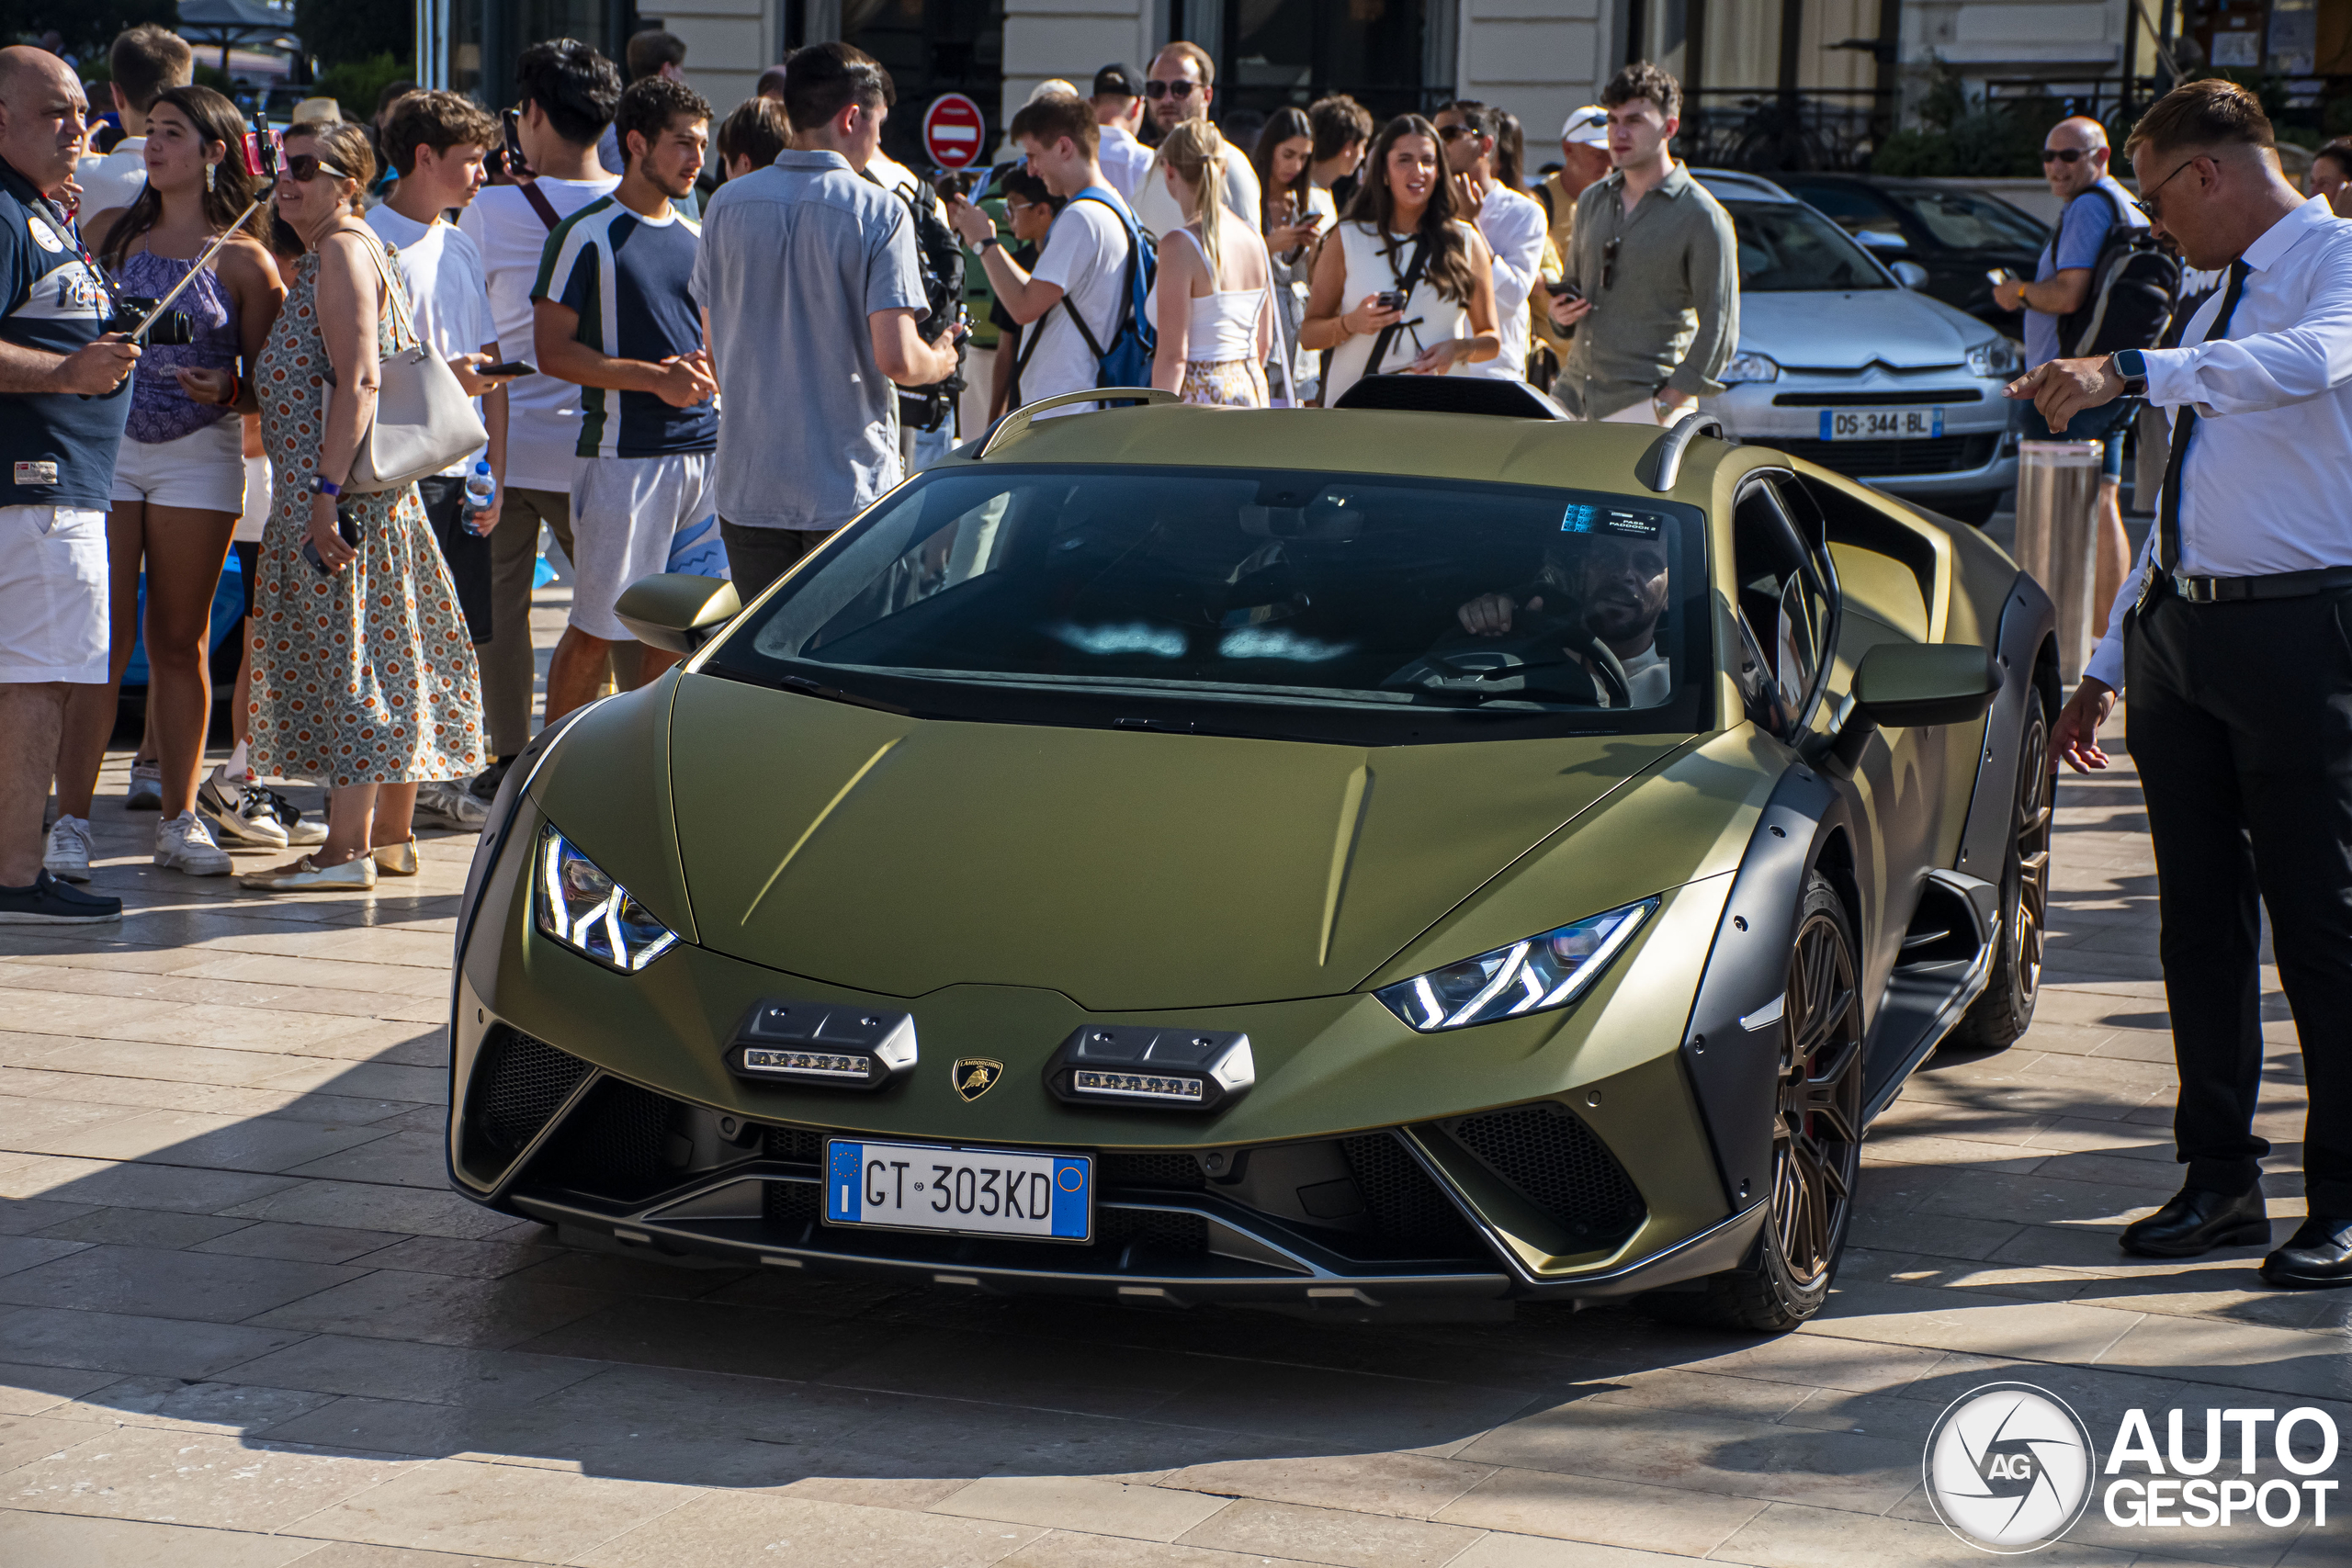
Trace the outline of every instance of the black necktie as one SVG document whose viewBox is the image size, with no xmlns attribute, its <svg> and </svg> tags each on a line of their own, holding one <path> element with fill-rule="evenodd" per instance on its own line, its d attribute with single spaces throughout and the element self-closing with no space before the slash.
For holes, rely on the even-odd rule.
<svg viewBox="0 0 2352 1568">
<path fill-rule="evenodd" d="M 2167 464 L 2164 477 L 2154 571 L 2167 575 L 2177 570 L 2182 551 L 2180 521 L 2181 488 L 2188 443 L 2199 421 L 2194 403 L 2183 405 L 2173 426 Z M 2231 264 L 2226 288 L 2218 312 L 2204 336 L 2205 343 L 2225 338 L 2233 313 L 2238 303 L 2250 268 L 2242 258 Z"/>
</svg>

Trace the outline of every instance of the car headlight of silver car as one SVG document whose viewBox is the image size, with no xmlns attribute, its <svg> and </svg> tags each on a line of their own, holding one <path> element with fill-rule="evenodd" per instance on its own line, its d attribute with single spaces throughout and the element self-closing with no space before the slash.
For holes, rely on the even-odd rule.
<svg viewBox="0 0 2352 1568">
<path fill-rule="evenodd" d="M 543 829 L 537 852 L 535 882 L 535 916 L 538 930 L 560 944 L 595 962 L 623 973 L 638 973 L 677 942 L 676 935 L 550 825 Z"/>
<path fill-rule="evenodd" d="M 1374 995 L 1404 1021 L 1420 1032 L 1442 1032 L 1566 1006 L 1591 986 L 1660 903 L 1655 897 L 1573 923 L 1379 989 Z"/>
<path fill-rule="evenodd" d="M 1718 378 L 1726 385 L 1774 381 L 1781 369 L 1777 362 L 1764 354 L 1742 350 L 1730 356 Z"/>
<path fill-rule="evenodd" d="M 2013 340 L 2005 336 L 1996 337 L 1971 347 L 1966 352 L 1966 364 L 1971 374 L 1981 377 L 2007 377 L 2016 375 L 2023 369 L 2023 355 L 2020 346 Z"/>
</svg>

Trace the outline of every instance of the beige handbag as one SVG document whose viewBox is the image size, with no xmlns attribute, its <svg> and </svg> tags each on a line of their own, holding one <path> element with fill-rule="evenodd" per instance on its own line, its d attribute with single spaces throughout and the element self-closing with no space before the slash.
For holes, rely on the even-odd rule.
<svg viewBox="0 0 2352 1568">
<path fill-rule="evenodd" d="M 369 235 L 368 252 L 385 283 L 393 321 L 395 347 L 380 359 L 378 396 L 371 424 L 360 440 L 344 489 L 365 494 L 394 490 L 437 473 L 487 444 L 487 431 L 453 369 L 415 333 L 401 281 L 387 264 L 382 243 Z"/>
</svg>

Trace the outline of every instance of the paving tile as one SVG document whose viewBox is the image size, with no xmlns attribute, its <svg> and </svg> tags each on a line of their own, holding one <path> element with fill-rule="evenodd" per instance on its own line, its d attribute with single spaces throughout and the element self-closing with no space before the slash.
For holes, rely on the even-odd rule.
<svg viewBox="0 0 2352 1568">
<path fill-rule="evenodd" d="M 618 1361 L 780 1378 L 803 1379 L 820 1376 L 899 1337 L 904 1331 L 876 1323 L 842 1323 L 707 1302 L 687 1303 L 624 1299 L 523 1343 L 522 1348 L 543 1354 L 593 1357 Z"/>
<path fill-rule="evenodd" d="M 2348 1364 L 2340 1335 L 2214 1320 L 2153 1314 L 2143 1317 L 2095 1359 L 2102 1366 L 2132 1369 L 2196 1383 L 2222 1385 L 2342 1400 L 2352 1396 L 2352 1364 Z"/>
<path fill-rule="evenodd" d="M 332 1395 L 232 1382 L 190 1381 L 153 1375 L 119 1379 L 55 1408 L 51 1414 L 105 1424 L 209 1431 L 231 1435 L 257 1434 L 332 1401 Z"/>
<path fill-rule="evenodd" d="M 1358 1568 L 1440 1568 L 1479 1538 L 1478 1529 L 1252 1499 L 1240 1498 L 1180 1537 L 1181 1543 Z"/>
<path fill-rule="evenodd" d="M 1877 1284 L 1834 1289 L 1831 1301 L 1806 1331 L 1828 1336 L 1940 1347 L 1967 1352 L 2058 1361 L 2089 1361 L 2132 1328 L 2140 1314 L 2067 1303 L 2044 1303 L 1907 1286 Z"/>
<path fill-rule="evenodd" d="M 207 1526 L 222 1529 L 277 1530 L 354 1495 L 377 1487 L 394 1474 L 401 1462 L 179 1430 L 121 1427 L 0 1476 L 0 1506 L 29 1510 Z"/>
<path fill-rule="evenodd" d="M 1168 1476 L 1159 1484 L 1217 1495 L 1424 1519 L 1461 1496 L 1493 1472 L 1492 1467 L 1409 1453 L 1285 1457 L 1190 1466 Z"/>
<path fill-rule="evenodd" d="M 238 1221 L 232 1231 L 196 1245 L 192 1250 L 319 1263 L 347 1263 L 381 1251 L 403 1239 L 393 1233 L 267 1222 L 259 1223 Z"/>
<path fill-rule="evenodd" d="M 115 1373 L 104 1370 L 48 1367 L 8 1362 L 0 1364 L 0 1416 L 26 1416 L 40 1414 L 68 1403 L 76 1396 L 118 1381 Z"/>
<path fill-rule="evenodd" d="M 6 1275 L 31 1269 L 84 1249 L 89 1243 L 72 1239 L 32 1236 L 0 1236 L 0 1275 Z"/>
<path fill-rule="evenodd" d="M 0 1311 L 0 1343 L 14 1360 L 38 1365 L 105 1370 L 119 1373 L 152 1373 L 199 1380 L 304 1337 L 298 1333 L 93 1311 L 24 1308 Z"/>
<path fill-rule="evenodd" d="M 538 1468 L 446 1460 L 400 1466 L 400 1472 L 363 1493 L 308 1514 L 288 1533 L 375 1544 L 497 1558 L 568 1562 L 647 1521 L 668 1514 L 696 1495 L 693 1489 L 579 1475 Z"/>
<path fill-rule="evenodd" d="M 1509 1418 L 1530 1402 L 1525 1391 L 1416 1381 L 1364 1373 L 1238 1361 L 1223 1362 L 1216 1381 L 1204 1380 L 1154 1408 L 1154 1420 L 1308 1440 L 1368 1440 L 1381 1450 L 1414 1448 L 1464 1436 Z"/>
<path fill-rule="evenodd" d="M 249 1222 L 202 1214 L 147 1209 L 111 1207 L 91 1211 L 45 1228 L 44 1236 L 93 1244 L 103 1243 L 162 1248 L 187 1248 L 248 1227 Z"/>
<path fill-rule="evenodd" d="M 49 1159 L 0 1176 L 0 1188 L 17 1189 L 7 1196 L 43 1198 L 96 1207 L 115 1205 L 196 1213 L 219 1213 L 295 1185 L 285 1177 L 62 1157 Z"/>
<path fill-rule="evenodd" d="M 1010 1476 L 979 1479 L 931 1506 L 933 1513 L 1164 1541 L 1175 1540 L 1227 1507 L 1227 1500 L 1191 1492 L 1079 1477 Z"/>
<path fill-rule="evenodd" d="M 235 1370 L 239 1380 L 279 1387 L 462 1405 L 526 1403 L 608 1370 L 599 1362 L 322 1333 L 247 1359 Z"/>
<path fill-rule="evenodd" d="M 325 1122 L 156 1110 L 114 1119 L 53 1141 L 50 1152 L 70 1156 L 144 1161 L 167 1165 L 275 1173 L 385 1137 L 379 1130 Z"/>
<path fill-rule="evenodd" d="M 1258 1554 L 1241 1554 L 1203 1548 L 1069 1531 L 1054 1531 L 1000 1561 L 1000 1568 L 1258 1568 L 1275 1560 Z"/>
<path fill-rule="evenodd" d="M 1486 1534 L 1449 1563 L 1448 1568 L 1687 1568 L 1689 1558 L 1583 1542 L 1574 1542 L 1495 1531 Z"/>
<path fill-rule="evenodd" d="M 594 1313 L 612 1299 L 606 1293 L 521 1284 L 511 1279 L 486 1280 L 385 1269 L 365 1272 L 346 1268 L 334 1270 L 338 1280 L 286 1305 L 247 1315 L 257 1325 L 491 1349 L 504 1348 Z M 8 1280 L 0 1280 L 0 1299 L 6 1299 Z M 280 1264 L 278 1268 L 315 1269 L 320 1266 Z"/>
<path fill-rule="evenodd" d="M 0 1509 L 0 1561 L 33 1568 L 149 1568 L 163 1562 L 174 1568 L 277 1568 L 306 1556 L 316 1543 L 254 1533 L 110 1518 Z"/>
<path fill-rule="evenodd" d="M 87 1247 L 51 1262 L 0 1278 L 0 1301 L 28 1306 L 79 1309 L 226 1324 L 243 1322 L 275 1308 L 365 1277 L 361 1271 L 337 1267 L 104 1244 Z"/>
<path fill-rule="evenodd" d="M 446 1190 L 448 1184 L 448 1145 L 439 1133 L 411 1132 L 384 1134 L 293 1168 L 295 1175 L 361 1181 Z"/>
<path fill-rule="evenodd" d="M 970 1336 L 931 1330 L 900 1337 L 876 1351 L 820 1374 L 820 1381 L 839 1385 L 1069 1410 L 1109 1416 L 1143 1416 L 1164 1404 L 1171 1396 L 1226 1370 L 1182 1355 L 1139 1358 L 1102 1346 L 1047 1342 L 1012 1336 L 992 1337 L 987 1354 L 975 1357 Z"/>
<path fill-rule="evenodd" d="M 725 1568 L 797 1561 L 839 1568 L 903 1568 L 917 1562 L 940 1568 L 978 1568 L 999 1562 L 1046 1533 L 1034 1527 L 992 1521 L 971 1520 L 785 1496 L 705 1492 L 659 1519 L 580 1555 L 583 1568 L 670 1568 L 680 1561 Z"/>
<path fill-rule="evenodd" d="M 757 1269 L 696 1267 L 594 1252 L 559 1251 L 509 1277 L 518 1284 L 575 1288 L 618 1295 L 650 1296 L 689 1300 L 707 1296 L 739 1280 L 757 1276 Z"/>
<path fill-rule="evenodd" d="M 356 1260 L 370 1267 L 488 1279 L 503 1277 L 564 1254 L 554 1247 L 490 1239 L 469 1239 L 435 1235 L 412 1236 Z"/>
<path fill-rule="evenodd" d="M 1703 1556 L 1769 1506 L 1763 1500 L 1634 1483 L 1614 1479 L 1504 1468 L 1433 1517 L 1440 1522 L 1690 1556 Z"/>
<path fill-rule="evenodd" d="M 82 1417 L 70 1404 L 39 1416 L 0 1416 L 0 1474 L 61 1452 L 105 1433 L 107 1427 Z"/>
<path fill-rule="evenodd" d="M 1752 1564 L 1758 1568 L 1882 1568 L 1888 1563 L 1919 1564 L 1923 1568 L 1956 1568 L 1984 1563 L 1985 1553 L 1963 1543 L 1938 1523 L 1879 1518 L 1842 1511 L 1775 1504 L 1720 1545 L 1712 1555 L 1713 1561 Z M 2056 1568 L 2124 1568 L 2131 1555 L 2062 1541 L 2035 1552 L 2030 1561 Z"/>
<path fill-rule="evenodd" d="M 322 1545 L 305 1540 L 298 1543 L 310 1550 L 294 1561 L 293 1568 L 510 1568 L 519 1560 L 420 1551 L 353 1542 L 330 1542 Z"/>
<path fill-rule="evenodd" d="M 238 1217 L 397 1232 L 411 1235 L 479 1239 L 509 1228 L 513 1218 L 484 1208 L 446 1190 L 430 1191 L 347 1181 L 246 1178 L 274 1182 L 266 1193 L 210 1210 Z"/>
</svg>

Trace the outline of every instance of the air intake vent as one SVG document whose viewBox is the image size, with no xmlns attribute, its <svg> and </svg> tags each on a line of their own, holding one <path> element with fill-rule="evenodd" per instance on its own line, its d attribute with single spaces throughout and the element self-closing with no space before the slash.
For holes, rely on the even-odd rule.
<svg viewBox="0 0 2352 1568">
<path fill-rule="evenodd" d="M 771 1125 L 765 1134 L 765 1155 L 769 1159 L 817 1166 L 823 1160 L 824 1134 L 816 1129 Z"/>
<path fill-rule="evenodd" d="M 1385 1241 L 1411 1255 L 1437 1258 L 1487 1258 L 1487 1250 L 1473 1227 L 1392 1133 L 1380 1133 L 1339 1140 L 1339 1147 Z"/>
<path fill-rule="evenodd" d="M 1558 1223 L 1579 1251 L 1612 1247 L 1632 1234 L 1645 1216 L 1645 1208 L 1630 1178 L 1597 1135 L 1564 1105 L 1547 1101 L 1466 1117 L 1442 1125 L 1453 1139 Z"/>
<path fill-rule="evenodd" d="M 1199 1190 L 1205 1187 L 1205 1179 L 1196 1157 L 1187 1153 L 1106 1152 L 1100 1156 L 1100 1184 L 1105 1188 L 1149 1188 L 1166 1190 Z"/>
<path fill-rule="evenodd" d="M 589 1064 L 535 1038 L 511 1030 L 502 1030 L 479 1069 L 470 1109 L 474 1122 L 489 1144 L 511 1158 L 534 1138 L 590 1071 Z"/>
<path fill-rule="evenodd" d="M 673 1138 L 673 1119 L 684 1108 L 678 1102 L 615 1077 L 601 1079 L 551 1136 L 526 1169 L 526 1181 L 553 1181 L 594 1196 L 629 1202 L 651 1195 L 680 1178 L 692 1145 L 683 1137 Z"/>
</svg>

